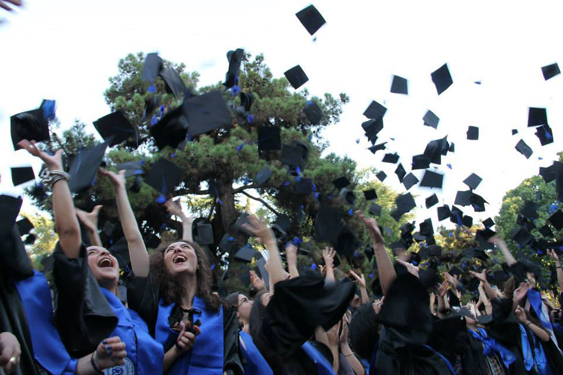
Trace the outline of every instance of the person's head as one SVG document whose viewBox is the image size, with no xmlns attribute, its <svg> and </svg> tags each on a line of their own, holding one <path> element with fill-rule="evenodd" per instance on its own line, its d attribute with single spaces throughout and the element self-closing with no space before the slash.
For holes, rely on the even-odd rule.
<svg viewBox="0 0 563 375">
<path fill-rule="evenodd" d="M 237 317 L 240 324 L 248 324 L 250 320 L 250 313 L 253 305 L 253 301 L 249 299 L 246 295 L 238 292 L 235 292 L 230 294 L 230 295 L 226 297 L 226 301 L 237 309 Z"/>
<path fill-rule="evenodd" d="M 151 256 L 151 272 L 160 282 L 161 293 L 166 303 L 179 303 L 186 292 L 186 283 L 193 282 L 194 278 L 197 284 L 196 295 L 204 300 L 207 308 L 214 310 L 218 309 L 220 305 L 220 301 L 218 297 L 212 294 L 212 275 L 210 265 L 206 255 L 200 247 L 196 244 L 188 241 L 181 240 L 161 244 Z"/>
<path fill-rule="evenodd" d="M 266 308 L 270 301 L 274 293 L 270 293 L 264 290 L 256 294 L 253 304 L 250 311 L 249 320 L 250 335 L 255 339 L 259 338 L 259 333 L 261 329 L 261 324 L 264 317 L 265 312 Z"/>
<path fill-rule="evenodd" d="M 98 246 L 89 246 L 87 249 L 87 257 L 88 265 L 92 273 L 99 285 L 109 290 L 113 290 L 119 284 L 119 265 L 117 259 L 105 248 Z"/>
<path fill-rule="evenodd" d="M 381 299 L 376 301 L 363 304 L 353 316 L 348 327 L 350 343 L 352 350 L 365 359 L 369 361 L 379 337 L 380 325 L 377 321 L 377 315 L 381 309 L 382 303 Z"/>
</svg>

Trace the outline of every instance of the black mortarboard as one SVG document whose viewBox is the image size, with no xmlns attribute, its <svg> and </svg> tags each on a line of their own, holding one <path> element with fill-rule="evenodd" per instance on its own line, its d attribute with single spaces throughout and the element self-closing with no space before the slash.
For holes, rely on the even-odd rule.
<svg viewBox="0 0 563 375">
<path fill-rule="evenodd" d="M 377 134 L 382 130 L 384 126 L 382 118 L 378 118 L 380 119 L 371 119 L 362 123 L 362 127 L 369 141 L 373 143 L 374 145 L 377 139 Z"/>
<path fill-rule="evenodd" d="M 494 221 L 490 218 L 488 218 L 482 222 L 483 224 L 486 228 L 490 228 L 495 225 Z"/>
<path fill-rule="evenodd" d="M 483 261 L 487 261 L 489 257 L 487 255 L 484 250 L 477 249 L 473 248 L 469 248 L 464 250 L 463 251 L 463 257 L 470 259 L 476 258 L 481 260 Z"/>
<path fill-rule="evenodd" d="M 315 239 L 318 241 L 326 241 L 335 247 L 338 241 L 338 237 L 343 228 L 342 217 L 340 213 L 326 204 L 321 203 L 315 221 Z"/>
<path fill-rule="evenodd" d="M 299 181 L 296 181 L 295 188 L 295 192 L 296 194 L 305 195 L 309 194 L 313 192 L 313 182 L 312 178 L 300 178 Z"/>
<path fill-rule="evenodd" d="M 438 198 L 436 194 L 433 194 L 433 195 L 427 198 L 426 198 L 425 202 L 426 208 L 429 208 L 435 205 L 439 202 Z"/>
<path fill-rule="evenodd" d="M 387 110 L 384 106 L 375 101 L 372 101 L 368 107 L 364 112 L 363 115 L 370 119 L 374 120 L 378 120 L 382 118 L 385 114 Z"/>
<path fill-rule="evenodd" d="M 430 245 L 428 248 L 428 256 L 431 257 L 441 257 L 442 253 L 442 248 L 438 245 Z M 432 230 L 432 233 L 427 234 L 427 236 L 431 236 L 433 232 L 431 225 L 431 222 L 429 230 Z M 425 220 L 427 221 L 431 220 L 429 219 Z M 422 230 L 421 233 L 422 235 Z"/>
<path fill-rule="evenodd" d="M 524 155 L 527 159 L 529 159 L 533 153 L 533 150 L 523 141 L 525 140 L 520 140 L 515 147 L 517 151 Z"/>
<path fill-rule="evenodd" d="M 548 122 L 547 117 L 547 113 L 545 108 L 541 108 L 531 107 L 529 108 L 528 123 L 528 127 L 531 127 L 543 125 L 549 125 Z"/>
<path fill-rule="evenodd" d="M 402 164 L 399 164 L 395 171 L 395 173 L 398 177 L 400 182 L 402 183 L 404 178 L 406 174 L 406 172 L 403 167 Z"/>
<path fill-rule="evenodd" d="M 141 119 L 141 123 L 142 122 L 146 120 L 151 116 L 155 109 L 159 107 L 161 102 L 161 96 L 159 95 L 155 95 L 145 98 L 145 105 L 143 115 Z"/>
<path fill-rule="evenodd" d="M 384 142 L 370 147 L 368 148 L 374 155 L 377 151 L 386 149 L 386 146 L 385 146 L 387 142 Z"/>
<path fill-rule="evenodd" d="M 512 129 L 512 135 L 514 135 L 518 134 L 518 130 L 516 129 Z"/>
<path fill-rule="evenodd" d="M 384 157 L 382 161 L 382 162 L 394 164 L 398 162 L 399 158 L 399 155 L 396 153 L 386 153 Z"/>
<path fill-rule="evenodd" d="M 426 237 L 427 237 L 433 234 L 434 232 L 432 222 L 430 218 L 429 218 L 424 221 L 420 223 L 420 234 Z"/>
<path fill-rule="evenodd" d="M 386 178 L 387 176 L 385 172 L 381 171 L 376 174 L 376 176 L 382 183 Z"/>
<path fill-rule="evenodd" d="M 557 63 L 553 63 L 553 64 L 542 67 L 542 72 L 543 76 L 546 81 L 560 74 L 560 70 L 558 65 Z"/>
<path fill-rule="evenodd" d="M 235 259 L 241 261 L 250 263 L 255 255 L 256 254 L 256 250 L 255 250 L 248 245 L 246 245 L 237 250 L 237 251 L 234 256 Z"/>
<path fill-rule="evenodd" d="M 350 185 L 350 181 L 344 176 L 342 176 L 332 181 L 334 185 L 337 189 L 342 189 Z"/>
<path fill-rule="evenodd" d="M 437 208 L 438 216 L 439 221 L 442 221 L 448 218 L 450 218 L 451 214 L 451 211 L 448 205 L 445 205 Z"/>
<path fill-rule="evenodd" d="M 246 234 L 244 235 L 252 236 L 252 233 L 244 228 L 243 226 L 244 224 L 248 224 L 252 226 L 248 218 L 249 214 L 245 212 L 243 212 L 238 218 L 234 225 L 235 229 L 239 232 Z"/>
<path fill-rule="evenodd" d="M 502 270 L 498 270 L 500 271 L 494 271 L 493 276 L 495 282 L 505 282 L 509 280 L 510 279 L 510 275 L 504 271 Z"/>
<path fill-rule="evenodd" d="M 175 187 L 179 184 L 183 176 L 183 169 L 172 162 L 164 158 L 160 158 L 157 162 L 153 164 L 143 181 L 164 196 L 174 191 Z"/>
<path fill-rule="evenodd" d="M 201 245 L 206 245 L 214 243 L 213 231 L 212 228 L 211 224 L 207 223 L 198 223 L 196 227 L 197 230 L 198 242 Z"/>
<path fill-rule="evenodd" d="M 240 92 L 239 96 L 241 105 L 247 113 L 251 108 L 255 100 L 255 98 L 253 94 L 249 92 L 245 93 L 246 92 Z"/>
<path fill-rule="evenodd" d="M 467 139 L 470 140 L 478 140 L 479 138 L 479 128 L 474 126 L 469 126 L 467 132 Z"/>
<path fill-rule="evenodd" d="M 493 249 L 494 245 L 488 242 L 489 239 L 496 235 L 496 232 L 495 232 L 490 229 L 486 229 L 482 230 L 478 230 L 476 233 L 476 238 L 479 244 L 480 249 L 484 250 L 485 249 Z"/>
<path fill-rule="evenodd" d="M 563 211 L 557 211 L 547 219 L 553 226 L 555 229 L 559 230 L 563 229 Z"/>
<path fill-rule="evenodd" d="M 527 200 L 521 210 L 520 209 L 520 214 L 531 220 L 533 220 L 538 217 L 538 211 L 537 213 L 538 205 L 533 201 L 531 201 Z"/>
<path fill-rule="evenodd" d="M 311 100 L 307 102 L 307 105 L 303 110 L 310 122 L 314 125 L 318 125 L 320 122 L 323 116 L 322 110 L 316 102 Z"/>
<path fill-rule="evenodd" d="M 414 199 L 410 193 L 406 193 L 397 197 L 395 201 L 397 208 L 396 210 L 392 212 L 391 216 L 397 221 L 399 221 L 400 217 L 404 214 L 410 211 L 416 207 L 416 203 Z"/>
<path fill-rule="evenodd" d="M 310 152 L 310 146 L 308 142 L 300 140 L 293 140 L 291 144 L 301 150 L 302 158 L 305 160 L 307 160 Z"/>
<path fill-rule="evenodd" d="M 153 137 L 156 145 L 161 151 L 166 145 L 176 149 L 186 138 L 189 125 L 187 116 L 182 105 L 168 111 L 160 121 L 150 128 L 150 133 Z"/>
<path fill-rule="evenodd" d="M 69 172 L 70 176 L 69 187 L 71 192 L 77 193 L 89 187 L 90 187 L 96 176 L 98 170 L 103 160 L 104 155 L 108 145 L 106 141 L 88 149 L 80 150 L 77 155 L 73 158 Z"/>
<path fill-rule="evenodd" d="M 407 190 L 409 190 L 412 186 L 416 185 L 419 181 L 412 173 L 409 173 L 403 180 L 402 182 L 406 189 Z"/>
<path fill-rule="evenodd" d="M 297 17 L 309 33 L 311 35 L 315 34 L 326 22 L 322 15 L 320 13 L 315 7 L 314 5 L 311 5 L 296 13 Z"/>
<path fill-rule="evenodd" d="M 230 88 L 237 84 L 237 80 L 240 70 L 240 66 L 242 62 L 244 55 L 244 50 L 239 48 L 233 51 L 232 50 L 227 53 L 227 58 L 229 62 L 228 72 L 227 70 L 226 76 L 225 87 Z"/>
<path fill-rule="evenodd" d="M 261 186 L 267 182 L 270 178 L 272 174 L 271 169 L 267 166 L 264 167 L 264 168 L 259 171 L 255 177 L 254 182 L 259 186 Z"/>
<path fill-rule="evenodd" d="M 146 57 L 143 65 L 142 72 L 142 80 L 145 82 L 149 82 L 154 83 L 159 74 L 163 67 L 163 60 L 159 57 L 157 53 L 149 53 Z"/>
<path fill-rule="evenodd" d="M 394 93 L 408 95 L 408 83 L 407 79 L 404 78 L 399 76 L 394 75 L 391 88 L 391 92 Z"/>
<path fill-rule="evenodd" d="M 259 127 L 257 133 L 258 131 L 258 147 L 259 151 L 272 150 L 281 150 L 281 142 L 280 127 Z"/>
<path fill-rule="evenodd" d="M 281 160 L 282 164 L 287 165 L 290 167 L 298 167 L 296 166 L 303 167 L 303 153 L 300 147 L 293 145 L 284 144 L 282 148 L 281 156 Z"/>
<path fill-rule="evenodd" d="M 475 212 L 484 212 L 485 210 L 485 203 L 488 203 L 483 197 L 477 194 L 473 193 L 472 192 L 470 199 L 470 205 L 474 208 Z"/>
<path fill-rule="evenodd" d="M 355 203 L 356 197 L 352 189 L 343 188 L 340 192 L 339 195 L 339 197 L 343 199 L 348 203 L 353 206 Z"/>
<path fill-rule="evenodd" d="M 11 136 L 14 147 L 17 151 L 20 147 L 16 144 L 25 138 L 30 141 L 34 140 L 37 142 L 48 141 L 50 138 L 48 123 L 43 106 L 48 101 L 43 101 L 42 106 L 37 109 L 24 112 L 11 116 L 10 120 L 11 132 Z"/>
<path fill-rule="evenodd" d="M 33 171 L 33 168 L 29 166 L 30 167 L 12 167 L 11 170 L 13 185 L 16 186 L 23 184 L 29 181 L 35 180 L 35 175 Z"/>
<path fill-rule="evenodd" d="M 532 241 L 532 236 L 529 232 L 525 227 L 519 227 L 514 229 L 511 236 L 513 240 L 522 246 L 526 246 L 528 243 Z"/>
<path fill-rule="evenodd" d="M 177 100 L 179 100 L 186 90 L 185 83 L 173 67 L 168 68 L 164 69 L 159 73 L 160 77 L 164 80 L 167 92 L 172 93 Z"/>
<path fill-rule="evenodd" d="M 183 103 L 184 110 L 187 114 L 188 124 L 189 122 L 188 134 L 192 137 L 209 132 L 216 129 L 232 127 L 231 115 L 220 91 L 213 91 L 208 93 L 190 98 Z"/>
<path fill-rule="evenodd" d="M 412 169 L 414 170 L 423 169 L 427 169 L 430 165 L 430 158 L 427 156 L 423 154 L 419 155 L 417 155 L 413 156 L 412 163 Z"/>
<path fill-rule="evenodd" d="M 442 188 L 443 180 L 443 175 L 438 173 L 433 172 L 429 170 L 428 169 L 425 173 L 419 186 L 421 187 Z"/>
<path fill-rule="evenodd" d="M 473 173 L 463 181 L 469 188 L 473 190 L 477 188 L 477 187 L 481 182 L 482 180 L 483 179 L 474 173 Z"/>
<path fill-rule="evenodd" d="M 446 90 L 452 85 L 453 81 L 448 68 L 447 64 L 445 64 L 431 74 L 432 80 L 436 87 L 438 95 L 439 95 Z"/>
<path fill-rule="evenodd" d="M 372 203 L 370 206 L 369 211 L 372 215 L 379 216 L 380 216 L 382 211 L 382 207 L 379 205 L 375 203 Z"/>
<path fill-rule="evenodd" d="M 457 207 L 456 206 L 452 206 L 450 217 L 450 221 L 453 223 L 459 225 L 457 226 L 462 226 L 463 224 L 463 220 L 462 222 L 463 216 L 464 216 L 462 211 Z"/>
<path fill-rule="evenodd" d="M 222 238 L 218 245 L 219 250 L 223 253 L 231 251 L 235 244 L 235 239 L 229 233 L 225 233 Z"/>
<path fill-rule="evenodd" d="M 537 230 L 542 234 L 542 236 L 546 237 L 553 238 L 554 235 L 551 229 L 548 225 L 545 225 L 541 227 Z"/>
<path fill-rule="evenodd" d="M 297 89 L 307 82 L 309 80 L 307 76 L 303 70 L 299 65 L 296 66 L 286 71 L 284 74 L 287 79 L 291 85 L 294 89 Z"/>
<path fill-rule="evenodd" d="M 17 226 L 19 232 L 22 236 L 29 233 L 33 228 L 34 230 L 34 226 L 31 222 L 27 217 L 23 217 L 23 219 L 19 220 L 16 222 Z"/>
<path fill-rule="evenodd" d="M 144 161 L 132 161 L 120 164 L 117 165 L 117 169 L 118 171 L 123 170 L 125 170 L 125 177 L 130 177 L 132 176 L 144 174 L 144 170 L 142 168 L 143 163 L 144 165 Z"/>
<path fill-rule="evenodd" d="M 449 144 L 447 140 L 447 136 L 440 139 L 433 140 L 428 143 L 423 154 L 429 158 L 431 162 L 437 164 L 441 164 L 441 156 L 447 155 L 449 148 Z"/>
<path fill-rule="evenodd" d="M 553 136 L 553 132 L 549 125 L 543 125 L 536 128 L 536 132 L 535 134 L 538 138 L 539 139 L 542 146 L 553 143 L 554 139 Z"/>
<path fill-rule="evenodd" d="M 434 128 L 436 130 L 440 120 L 439 117 L 430 110 L 428 110 L 424 116 L 423 118 L 424 124 L 425 125 Z"/>
<path fill-rule="evenodd" d="M 469 228 L 472 227 L 473 223 L 473 219 L 472 217 L 468 215 L 464 215 L 462 218 L 462 224 L 467 227 Z"/>
<path fill-rule="evenodd" d="M 142 184 L 144 181 L 144 179 L 139 175 L 137 175 L 134 180 L 129 189 L 131 192 L 136 193 L 140 192 L 141 188 L 142 188 Z"/>
<path fill-rule="evenodd" d="M 132 125 L 121 111 L 117 111 L 100 118 L 92 123 L 102 138 L 109 143 L 109 147 L 119 144 L 132 136 L 138 137 L 138 131 L 136 127 Z"/>
<path fill-rule="evenodd" d="M 373 200 L 377 199 L 377 194 L 375 190 L 376 189 L 371 189 L 363 191 L 366 201 Z"/>
</svg>

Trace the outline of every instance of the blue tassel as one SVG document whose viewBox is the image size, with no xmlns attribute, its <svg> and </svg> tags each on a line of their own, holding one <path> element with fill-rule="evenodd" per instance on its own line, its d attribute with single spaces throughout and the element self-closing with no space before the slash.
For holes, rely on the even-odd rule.
<svg viewBox="0 0 563 375">
<path fill-rule="evenodd" d="M 150 93 L 155 93 L 156 90 L 155 87 L 154 83 L 149 86 L 147 91 Z"/>
<path fill-rule="evenodd" d="M 319 194 L 320 193 L 315 193 L 315 198 L 317 198 L 318 200 Z"/>
<path fill-rule="evenodd" d="M 217 198 L 219 203 L 222 205 L 223 205 L 223 201 L 219 198 Z"/>
<path fill-rule="evenodd" d="M 349 209 L 348 214 L 349 216 L 353 216 L 353 209 Z"/>
<path fill-rule="evenodd" d="M 353 256 L 357 258 L 359 257 L 359 253 L 357 249 L 355 252 L 354 250 Z"/>
<path fill-rule="evenodd" d="M 552 135 L 548 132 L 546 130 L 546 138 L 550 140 L 551 138 L 552 140 Z"/>
<path fill-rule="evenodd" d="M 252 123 L 253 121 L 254 116 L 250 114 L 248 115 L 247 116 L 247 121 L 248 123 Z"/>
<path fill-rule="evenodd" d="M 233 242 L 234 240 L 234 239 L 231 235 L 228 239 L 229 242 Z"/>
<path fill-rule="evenodd" d="M 290 184 L 290 182 L 288 181 L 284 183 L 284 186 L 289 186 Z"/>
<path fill-rule="evenodd" d="M 43 104 L 43 114 L 45 119 L 48 120 L 53 120 L 56 116 L 55 112 L 56 110 L 56 102 L 52 100 L 46 100 Z"/>
<path fill-rule="evenodd" d="M 167 201 L 165 195 L 161 194 L 156 200 L 157 203 L 163 204 Z"/>
<path fill-rule="evenodd" d="M 331 200 L 332 198 L 331 194 L 330 196 L 329 194 L 328 199 Z"/>
<path fill-rule="evenodd" d="M 239 92 L 240 94 L 241 89 L 240 87 L 235 85 L 231 89 L 231 93 L 233 97 L 236 96 Z"/>
<path fill-rule="evenodd" d="M 213 263 L 210 267 L 212 271 L 214 270 L 215 266 Z"/>
<path fill-rule="evenodd" d="M 173 153 L 169 156 L 172 158 L 174 158 L 176 155 L 176 153 Z"/>
<path fill-rule="evenodd" d="M 301 244 L 303 242 L 301 238 L 297 237 L 294 237 L 293 239 L 293 243 L 297 245 Z"/>
<path fill-rule="evenodd" d="M 317 268 L 317 266 L 314 262 L 311 266 L 311 270 L 316 270 Z"/>
<path fill-rule="evenodd" d="M 311 100 L 308 100 L 306 106 L 307 104 L 307 107 L 311 106 L 313 103 Z"/>
<path fill-rule="evenodd" d="M 312 189 L 315 193 L 316 191 L 316 186 L 314 183 L 312 186 Z"/>
<path fill-rule="evenodd" d="M 160 108 L 160 113 L 164 113 L 165 109 L 165 105 L 161 105 Z"/>
<path fill-rule="evenodd" d="M 373 278 L 373 273 L 371 273 L 367 276 L 371 279 Z"/>
<path fill-rule="evenodd" d="M 238 153 L 239 152 L 242 150 L 242 149 L 244 145 L 244 143 L 242 143 L 238 145 L 236 149 Z"/>
<path fill-rule="evenodd" d="M 416 266 L 418 265 L 418 262 L 416 261 L 412 261 L 412 264 Z"/>
<path fill-rule="evenodd" d="M 452 169 L 452 165 L 451 164 L 447 164 L 447 167 L 450 169 Z"/>
<path fill-rule="evenodd" d="M 360 139 L 356 139 L 356 143 L 359 144 L 360 143 Z"/>
<path fill-rule="evenodd" d="M 156 125 L 158 121 L 157 117 L 153 115 L 151 120 L 150 125 L 152 126 Z"/>
<path fill-rule="evenodd" d="M 301 171 L 299 167 L 298 165 L 296 168 L 296 172 L 298 175 L 302 172 Z"/>
<path fill-rule="evenodd" d="M 392 234 L 392 233 L 390 229 L 391 228 L 386 227 L 384 228 L 386 232 L 390 237 Z"/>
<path fill-rule="evenodd" d="M 297 182 L 300 182 L 301 181 L 301 177 L 299 176 L 297 176 L 296 179 Z"/>
</svg>

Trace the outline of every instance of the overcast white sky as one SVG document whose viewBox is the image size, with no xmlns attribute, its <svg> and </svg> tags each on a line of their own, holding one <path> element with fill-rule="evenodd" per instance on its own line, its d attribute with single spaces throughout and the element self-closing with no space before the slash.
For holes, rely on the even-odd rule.
<svg viewBox="0 0 563 375">
<path fill-rule="evenodd" d="M 456 153 L 447 155 L 438 171 L 447 171 L 443 191 L 437 192 L 442 202 L 452 204 L 456 191 L 468 189 L 462 182 L 472 171 L 484 179 L 476 191 L 490 203 L 484 215 L 473 214 L 473 208 L 465 207 L 463 211 L 477 219 L 496 215 L 505 192 L 553 161 L 557 151 L 562 150 L 563 88 L 561 75 L 545 82 L 540 67 L 556 62 L 563 64 L 561 1 L 347 1 L 317 1 L 313 3 L 328 21 L 313 41 L 294 14 L 310 4 L 307 0 L 263 1 L 107 0 L 89 1 L 53 0 L 49 1 L 27 0 L 26 7 L 11 14 L 0 13 L 5 20 L 0 26 L 0 136 L 1 174 L 7 177 L 11 166 L 29 163 L 29 157 L 22 152 L 14 153 L 9 134 L 9 117 L 16 113 L 38 107 L 43 98 L 57 100 L 59 120 L 67 127 L 77 118 L 89 124 L 110 112 L 102 97 L 109 77 L 117 74 L 117 61 L 130 52 L 157 52 L 168 60 L 186 63 L 187 69 L 201 72 L 201 85 L 221 82 L 227 68 L 226 51 L 240 47 L 254 54 L 263 53 L 275 76 L 299 63 L 311 80 L 304 86 L 313 94 L 346 92 L 351 98 L 339 123 L 326 130 L 324 135 L 331 145 L 329 151 L 352 157 L 362 166 L 376 166 L 389 174 L 386 182 L 401 192 L 405 190 L 394 174 L 395 165 L 380 163 L 384 153 L 371 154 L 362 130 L 363 112 L 372 99 L 385 104 L 388 109 L 380 139 L 395 138 L 388 143 L 389 152 L 398 152 L 408 173 L 412 156 L 422 153 L 428 141 L 448 136 L 456 145 Z M 556 143 L 542 147 L 531 128 L 526 128 L 529 106 L 546 107 Z M 439 97 L 429 74 L 447 62 L 455 83 Z M 393 73 L 409 79 L 409 96 L 389 93 Z M 428 108 L 442 118 L 437 130 L 424 126 L 422 118 Z M 533 149 L 534 153 L 528 161 L 513 148 L 522 137 Z M 469 124 L 480 127 L 480 141 L 468 141 L 465 134 Z M 430 217 L 437 224 L 435 209 L 418 208 L 418 222 Z M 410 191 L 420 197 L 416 200 L 421 208 L 431 191 L 414 187 Z M 14 192 L 9 178 L 4 178 L 0 187 L 2 192 Z M 520 130 L 517 136 L 510 135 L 513 128 Z M 420 179 L 422 171 L 414 171 Z"/>
</svg>

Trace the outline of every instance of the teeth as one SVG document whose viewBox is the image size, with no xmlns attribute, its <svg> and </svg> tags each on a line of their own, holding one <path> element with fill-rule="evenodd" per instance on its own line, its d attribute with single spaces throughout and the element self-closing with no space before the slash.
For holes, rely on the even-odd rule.
<svg viewBox="0 0 563 375">
<path fill-rule="evenodd" d="M 111 258 L 106 257 L 106 258 L 101 259 L 98 264 L 101 267 L 111 267 L 113 266 L 113 262 L 112 262 Z"/>
</svg>

